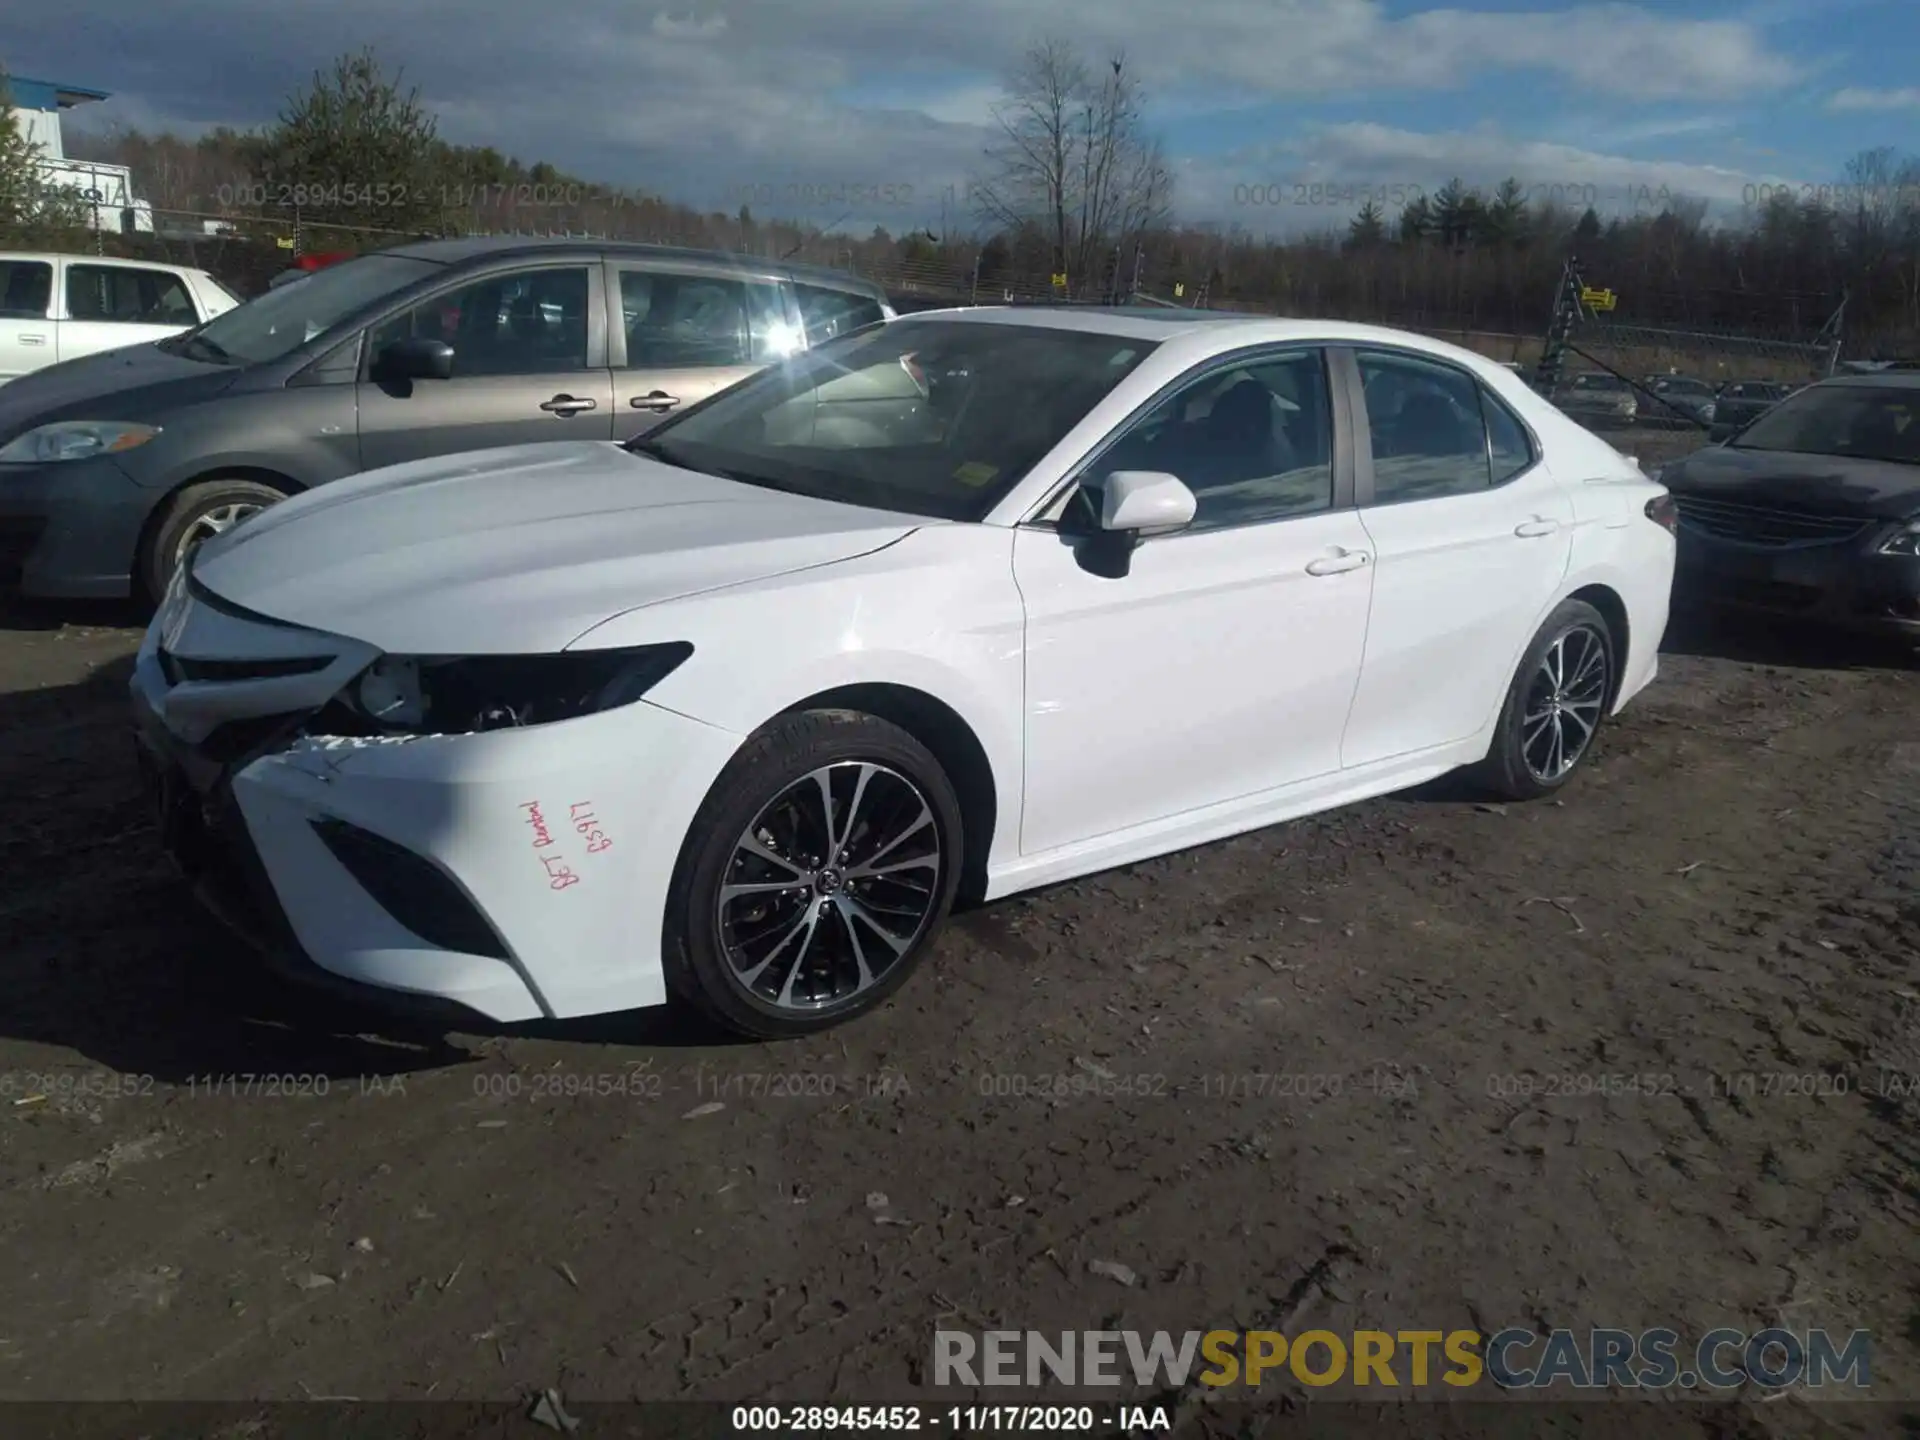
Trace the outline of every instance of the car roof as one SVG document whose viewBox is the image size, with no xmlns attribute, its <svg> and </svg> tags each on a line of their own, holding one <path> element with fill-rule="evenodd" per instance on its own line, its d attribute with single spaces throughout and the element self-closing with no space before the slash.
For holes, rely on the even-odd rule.
<svg viewBox="0 0 1920 1440">
<path fill-rule="evenodd" d="M 878 283 L 848 271 L 732 252 L 616 240 L 599 240 L 582 237 L 485 236 L 417 241 L 381 249 L 378 253 L 414 258 L 451 266 L 484 260 L 565 256 L 649 259 L 724 265 L 755 273 L 785 275 L 797 281 L 884 299 L 885 291 Z"/>
<path fill-rule="evenodd" d="M 1309 341 L 1406 346 L 1409 342 L 1432 353 L 1464 357 L 1498 368 L 1498 362 L 1440 340 L 1414 332 L 1352 322 L 1138 306 L 1038 305 L 965 307 L 915 312 L 891 323 L 901 326 L 936 321 L 1055 329 L 1156 341 L 1204 336 L 1224 352 L 1243 345 Z"/>
<path fill-rule="evenodd" d="M 1920 370 L 1889 370 L 1875 372 L 1853 373 L 1836 375 L 1816 383 L 1815 388 L 1833 388 L 1842 387 L 1907 390 L 1920 389 Z"/>
<path fill-rule="evenodd" d="M 122 264 L 162 270 L 178 274 L 206 275 L 206 271 L 198 268 L 134 256 L 100 255 L 82 252 L 62 252 L 23 250 L 0 250 L 0 262 L 21 261 L 49 263 L 62 260 L 93 264 Z"/>
</svg>

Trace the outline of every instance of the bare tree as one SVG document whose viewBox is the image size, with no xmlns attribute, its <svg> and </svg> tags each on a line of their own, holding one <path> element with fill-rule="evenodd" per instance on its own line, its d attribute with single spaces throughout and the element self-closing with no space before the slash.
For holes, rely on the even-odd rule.
<svg viewBox="0 0 1920 1440">
<path fill-rule="evenodd" d="M 1011 98 L 995 111 L 1000 134 L 986 153 L 986 171 L 971 185 L 971 199 L 981 218 L 1005 232 L 1036 225 L 1052 240 L 1056 272 L 1068 275 L 1070 289 L 1082 294 L 1097 284 L 1105 256 L 1164 223 L 1171 211 L 1172 177 L 1159 142 L 1146 131 L 1143 91 L 1119 54 L 1097 75 L 1067 42 L 1049 38 L 1028 51 L 1009 88 Z"/>
</svg>

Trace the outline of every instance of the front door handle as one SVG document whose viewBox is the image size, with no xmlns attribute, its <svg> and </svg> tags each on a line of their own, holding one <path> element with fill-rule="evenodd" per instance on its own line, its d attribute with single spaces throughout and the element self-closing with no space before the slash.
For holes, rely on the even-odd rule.
<svg viewBox="0 0 1920 1440">
<path fill-rule="evenodd" d="M 1514 528 L 1514 534 L 1519 537 L 1532 538 L 1550 535 L 1561 529 L 1559 521 L 1542 517 L 1537 517 Z"/>
<path fill-rule="evenodd" d="M 544 403 L 539 407 L 544 411 L 564 416 L 568 416 L 597 408 L 597 401 L 588 397 L 575 398 L 563 393 Z"/>
<path fill-rule="evenodd" d="M 1345 573 L 1361 568 L 1370 563 L 1371 557 L 1368 553 L 1359 551 L 1342 551 L 1339 555 L 1317 559 L 1308 563 L 1305 568 L 1307 573 L 1314 576 L 1325 576 Z"/>
<path fill-rule="evenodd" d="M 661 413 L 667 412 L 681 404 L 679 398 L 657 390 L 644 396 L 635 396 L 630 401 L 631 408 Z"/>
<path fill-rule="evenodd" d="M 17 337 L 20 344 L 24 346 L 39 346 L 47 343 L 47 336 L 43 334 L 22 334 Z"/>
</svg>

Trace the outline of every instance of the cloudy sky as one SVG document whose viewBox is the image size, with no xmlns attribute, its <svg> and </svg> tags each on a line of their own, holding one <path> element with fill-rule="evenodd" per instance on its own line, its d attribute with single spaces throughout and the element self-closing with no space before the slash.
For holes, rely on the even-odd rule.
<svg viewBox="0 0 1920 1440">
<path fill-rule="evenodd" d="M 67 122 L 194 131 L 270 121 L 287 94 L 339 51 L 367 43 L 418 87 L 448 136 L 718 210 L 757 195 L 756 212 L 796 210 L 820 224 L 934 224 L 979 165 L 1002 75 L 1042 32 L 1070 38 L 1092 56 L 1120 48 L 1151 89 L 1153 122 L 1177 165 L 1181 213 L 1263 232 L 1342 223 L 1361 195 L 1432 192 L 1454 175 L 1482 185 L 1512 174 L 1534 193 L 1624 211 L 1690 193 L 1729 217 L 1769 187 L 1843 184 L 1847 159 L 1872 145 L 1920 145 L 1920 4 L 1912 0 L 1703 0 L 1652 5 L 1473 0 L 1442 8 L 1399 0 L 966 0 L 678 0 L 667 10 L 625 0 L 338 0 L 298 5 L 239 0 L 63 0 L 55 12 L 29 3 L 0 14 L 0 62 L 15 74 L 114 91 Z M 852 214 L 832 197 L 848 189 L 891 192 Z"/>
</svg>

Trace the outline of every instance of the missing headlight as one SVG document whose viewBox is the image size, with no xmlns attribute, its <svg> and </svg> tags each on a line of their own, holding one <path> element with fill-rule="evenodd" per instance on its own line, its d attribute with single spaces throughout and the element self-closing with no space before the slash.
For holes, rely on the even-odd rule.
<svg viewBox="0 0 1920 1440">
<path fill-rule="evenodd" d="M 384 656 L 355 678 L 315 720 L 313 731 L 334 734 L 462 734 L 551 723 L 616 708 L 638 700 L 694 653 L 691 643 L 677 642 L 636 648 L 547 654 L 458 657 Z"/>
</svg>

